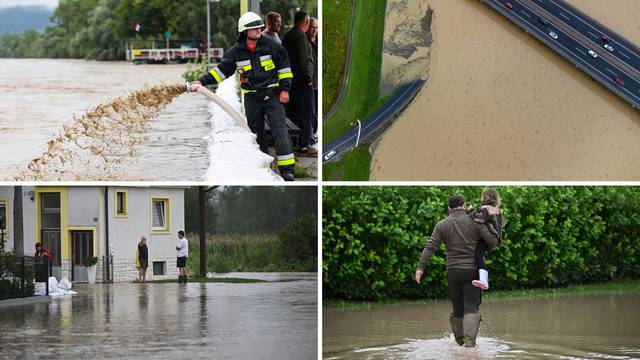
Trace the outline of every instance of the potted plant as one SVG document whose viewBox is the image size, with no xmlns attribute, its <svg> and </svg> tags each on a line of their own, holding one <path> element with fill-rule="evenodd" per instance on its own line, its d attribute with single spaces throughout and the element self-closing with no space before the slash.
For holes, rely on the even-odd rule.
<svg viewBox="0 0 640 360">
<path fill-rule="evenodd" d="M 87 272 L 88 280 L 89 284 L 95 284 L 96 274 L 96 265 L 98 261 L 98 257 L 89 256 L 84 258 L 83 262 L 87 270 Z"/>
</svg>

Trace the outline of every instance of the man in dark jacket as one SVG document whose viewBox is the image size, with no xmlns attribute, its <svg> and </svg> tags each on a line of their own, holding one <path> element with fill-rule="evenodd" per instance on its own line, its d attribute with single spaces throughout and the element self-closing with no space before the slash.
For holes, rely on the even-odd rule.
<svg viewBox="0 0 640 360">
<path fill-rule="evenodd" d="M 479 327 L 480 317 L 478 313 L 482 295 L 482 290 L 472 285 L 472 281 L 478 278 L 478 271 L 475 258 L 475 251 L 478 241 L 484 241 L 491 249 L 498 244 L 498 237 L 483 224 L 475 223 L 467 213 L 465 201 L 462 196 L 456 195 L 449 198 L 448 205 L 449 214 L 447 218 L 437 223 L 431 236 L 424 248 L 415 275 L 415 280 L 419 283 L 428 262 L 438 248 L 441 242 L 445 242 L 446 250 L 448 289 L 449 298 L 452 303 L 453 313 L 450 317 L 450 321 L 456 342 L 467 347 L 475 347 Z"/>
<path fill-rule="evenodd" d="M 315 144 L 312 120 L 313 118 L 313 80 L 314 66 L 312 49 L 306 34 L 309 27 L 310 17 L 305 11 L 299 11 L 294 15 L 295 26 L 283 37 L 283 44 L 289 56 L 292 71 L 294 75 L 291 94 L 291 102 L 287 108 L 287 113 L 289 117 L 301 130 L 301 135 L 299 141 L 299 152 L 301 156 L 317 156 L 317 150 L 312 146 Z"/>
<path fill-rule="evenodd" d="M 239 37 L 237 43 L 226 51 L 220 63 L 206 75 L 192 83 L 192 91 L 203 85 L 218 84 L 238 71 L 240 75 L 240 84 L 244 97 L 245 111 L 250 129 L 257 137 L 262 152 L 269 153 L 264 134 L 264 123 L 266 115 L 274 137 L 277 162 L 281 175 L 285 181 L 294 181 L 293 173 L 295 162 L 291 140 L 286 125 L 286 117 L 283 105 L 289 101 L 289 91 L 293 76 L 285 48 L 268 38 L 261 36 L 261 28 L 265 26 L 260 16 L 252 12 L 248 12 L 241 16 L 238 25 Z"/>
</svg>

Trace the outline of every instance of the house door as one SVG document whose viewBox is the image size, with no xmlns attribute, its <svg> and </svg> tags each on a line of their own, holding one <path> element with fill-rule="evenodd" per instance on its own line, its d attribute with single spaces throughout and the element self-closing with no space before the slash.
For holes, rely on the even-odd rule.
<svg viewBox="0 0 640 360">
<path fill-rule="evenodd" d="M 41 225 L 40 223 L 41 242 L 43 246 L 49 249 L 52 255 L 53 276 L 60 280 L 61 272 L 61 222 L 60 199 L 60 193 L 41 193 L 40 204 Z"/>
<path fill-rule="evenodd" d="M 84 259 L 89 256 L 93 256 L 93 231 L 71 231 L 72 255 L 73 277 L 72 281 L 83 282 L 87 282 L 88 280 L 86 268 L 84 264 Z"/>
</svg>

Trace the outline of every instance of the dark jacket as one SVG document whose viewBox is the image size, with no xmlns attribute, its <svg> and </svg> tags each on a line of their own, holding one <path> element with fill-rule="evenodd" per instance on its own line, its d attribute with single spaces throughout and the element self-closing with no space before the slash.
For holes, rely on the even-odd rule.
<svg viewBox="0 0 640 360">
<path fill-rule="evenodd" d="M 502 239 L 502 232 L 504 225 L 504 220 L 502 212 L 500 208 L 492 205 L 484 205 L 479 209 L 473 209 L 469 211 L 470 217 L 476 222 L 481 224 L 485 224 L 491 232 L 495 233 L 498 237 L 498 244 L 500 244 Z"/>
<path fill-rule="evenodd" d="M 478 241 L 483 240 L 490 248 L 494 248 L 498 244 L 498 239 L 497 235 L 491 232 L 485 225 L 474 222 L 465 209 L 456 209 L 451 211 L 448 217 L 441 221 L 436 225 L 430 238 L 424 248 L 418 266 L 418 270 L 424 270 L 429 260 L 438 248 L 441 242 L 445 243 L 446 249 L 447 269 L 477 269 L 475 258 L 475 251 Z"/>
<path fill-rule="evenodd" d="M 293 74 L 297 81 L 299 80 L 304 81 L 304 84 L 311 84 L 313 77 L 313 67 L 314 67 L 312 50 L 307 35 L 299 29 L 294 27 L 284 37 L 282 41 L 285 48 L 288 54 Z"/>
<path fill-rule="evenodd" d="M 312 42 L 310 38 L 308 36 L 309 42 L 310 46 L 311 45 L 314 64 L 313 67 L 313 88 L 316 89 L 318 88 L 318 49 L 317 44 Z M 317 42 L 317 37 L 316 40 Z"/>
<path fill-rule="evenodd" d="M 271 88 L 290 89 L 293 75 L 289 63 L 287 53 L 283 47 L 268 37 L 260 36 L 255 49 L 252 53 L 246 44 L 246 36 L 241 33 L 236 44 L 226 51 L 219 64 L 208 73 L 198 80 L 204 85 L 216 84 L 233 75 L 237 68 L 241 75 L 241 88 L 244 93 L 260 91 Z"/>
<path fill-rule="evenodd" d="M 142 262 L 142 261 L 147 262 L 148 260 L 148 248 L 146 244 L 139 244 L 138 247 L 138 260 Z"/>
</svg>

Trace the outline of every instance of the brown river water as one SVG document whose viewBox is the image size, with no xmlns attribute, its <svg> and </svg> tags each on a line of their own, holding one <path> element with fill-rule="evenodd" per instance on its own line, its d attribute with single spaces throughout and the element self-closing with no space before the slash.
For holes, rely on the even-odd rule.
<svg viewBox="0 0 640 360">
<path fill-rule="evenodd" d="M 80 117 L 87 111 L 144 87 L 183 82 L 181 75 L 186 69 L 186 65 L 136 65 L 126 62 L 100 62 L 79 60 L 41 59 L 0 59 L 0 134 L 3 140 L 0 144 L 0 180 L 13 180 L 26 169 L 29 161 L 38 157 L 48 148 L 47 143 L 63 132 L 63 125 L 71 125 L 76 117 Z M 88 169 L 80 174 L 77 180 L 94 180 L 107 179 L 130 180 L 202 180 L 208 166 L 207 142 L 202 138 L 210 133 L 209 112 L 207 108 L 207 99 L 194 93 L 179 96 L 148 123 L 144 131 L 135 135 L 140 137 L 140 142 L 132 153 L 123 153 L 117 165 L 99 171 Z"/>
<path fill-rule="evenodd" d="M 640 359 L 640 294 L 622 295 L 580 295 L 543 299 L 511 300 L 490 300 L 483 303 L 480 310 L 482 317 L 477 348 L 469 349 L 457 346 L 452 337 L 449 323 L 450 303 L 443 301 L 425 305 L 418 304 L 374 305 L 371 309 L 353 310 L 323 309 L 323 359 L 330 359 L 491 359 L 495 358 L 514 359 Z"/>
<path fill-rule="evenodd" d="M 637 181 L 640 177 L 640 113 L 618 97 L 518 27 L 478 0 L 390 0 L 389 4 L 406 4 L 410 8 L 428 5 L 434 10 L 431 28 L 433 40 L 429 53 L 428 80 L 414 100 L 395 122 L 381 137 L 375 149 L 371 167 L 371 180 L 500 180 Z M 575 5 L 636 43 L 640 43 L 640 2 L 636 0 L 569 0 Z M 400 15 L 386 18 L 385 28 L 403 28 L 406 19 Z M 424 69 L 415 75 L 423 76 Z"/>
</svg>

